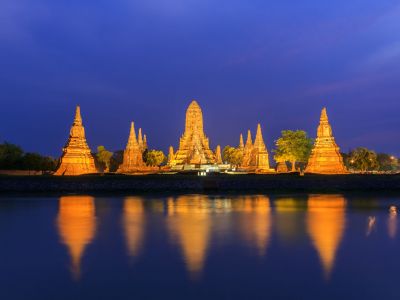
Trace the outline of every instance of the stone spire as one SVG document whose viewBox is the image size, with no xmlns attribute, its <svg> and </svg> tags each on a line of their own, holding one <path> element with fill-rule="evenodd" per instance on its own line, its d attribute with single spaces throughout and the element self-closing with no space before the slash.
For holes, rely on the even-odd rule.
<svg viewBox="0 0 400 300">
<path fill-rule="evenodd" d="M 82 119 L 81 115 L 80 106 L 77 106 L 76 109 L 75 116 L 74 120 L 73 125 L 82 126 Z"/>
<path fill-rule="evenodd" d="M 222 160 L 221 149 L 220 145 L 217 145 L 216 151 L 215 152 L 216 162 L 217 164 L 221 164 L 223 163 Z"/>
<path fill-rule="evenodd" d="M 259 123 L 257 127 L 256 135 L 253 146 L 252 155 L 252 162 L 251 164 L 256 167 L 256 170 L 261 171 L 272 171 L 270 170 L 269 159 L 269 155 L 263 139 L 262 133 L 261 126 Z"/>
<path fill-rule="evenodd" d="M 251 132 L 252 131 L 248 130 L 246 143 L 244 147 L 243 159 L 242 163 L 242 167 L 246 167 L 250 166 L 251 162 L 253 146 L 251 134 Z"/>
<path fill-rule="evenodd" d="M 215 164 L 215 156 L 212 150 L 210 150 L 209 144 L 209 140 L 206 136 L 203 129 L 203 118 L 202 111 L 198 103 L 193 100 L 189 106 L 186 112 L 185 130 L 180 139 L 179 148 L 171 162 L 172 167 L 176 166 L 177 169 L 181 169 L 186 165 L 202 165 Z"/>
<path fill-rule="evenodd" d="M 168 160 L 168 166 L 170 166 L 172 161 L 174 158 L 174 151 L 173 146 L 171 146 L 169 147 Z"/>
<path fill-rule="evenodd" d="M 332 133 L 332 129 L 329 123 L 326 108 L 323 108 L 321 114 L 320 118 L 320 122 L 317 131 L 317 137 L 305 171 L 307 173 L 332 174 L 344 174 L 348 172 L 344 165 L 340 150 L 336 143 Z"/>
<path fill-rule="evenodd" d="M 257 127 L 256 136 L 254 142 L 253 147 L 257 149 L 264 149 L 265 151 L 265 145 L 262 134 L 261 127 L 260 123 L 258 123 Z"/>
<path fill-rule="evenodd" d="M 94 158 L 88 145 L 85 136 L 85 131 L 82 123 L 82 119 L 79 106 L 77 106 L 74 120 L 70 132 L 69 138 L 64 148 L 63 149 L 63 153 L 60 160 L 60 164 L 54 175 L 78 175 L 92 173 L 97 173 L 95 165 Z"/>
<path fill-rule="evenodd" d="M 134 126 L 134 122 L 131 122 L 130 131 L 127 144 L 126 149 L 131 148 L 138 147 L 139 145 L 137 139 L 135 130 Z"/>
<path fill-rule="evenodd" d="M 252 140 L 251 132 L 252 131 L 248 130 L 246 144 L 245 143 L 245 148 L 252 148 L 253 145 Z"/>
<path fill-rule="evenodd" d="M 131 122 L 130 132 L 126 148 L 124 151 L 122 164 L 119 167 L 117 171 L 119 173 L 128 173 L 137 171 L 145 166 L 143 160 L 142 153 L 137 140 L 134 126 L 134 122 Z"/>
<path fill-rule="evenodd" d="M 148 148 L 147 136 L 148 135 L 144 134 L 143 139 L 143 151 L 147 150 Z"/>
<path fill-rule="evenodd" d="M 138 135 L 138 141 L 139 147 L 143 153 L 144 150 L 144 144 L 142 136 L 142 130 L 143 129 L 139 128 Z"/>
<path fill-rule="evenodd" d="M 240 134 L 239 149 L 244 149 L 244 147 L 243 134 Z"/>
</svg>

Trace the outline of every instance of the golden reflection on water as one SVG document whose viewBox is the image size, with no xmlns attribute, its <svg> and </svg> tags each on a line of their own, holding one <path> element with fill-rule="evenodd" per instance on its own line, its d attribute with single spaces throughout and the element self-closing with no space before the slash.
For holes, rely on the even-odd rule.
<svg viewBox="0 0 400 300">
<path fill-rule="evenodd" d="M 210 208 L 211 202 L 207 196 L 197 195 L 191 196 L 183 196 L 179 197 L 175 200 L 170 198 L 167 203 L 168 215 L 167 226 L 172 240 L 180 245 L 185 261 L 188 272 L 195 278 L 199 276 L 204 266 L 207 254 L 211 232 L 211 223 Z"/>
<path fill-rule="evenodd" d="M 346 224 L 345 214 L 346 204 L 346 200 L 340 195 L 311 195 L 308 200 L 307 227 L 312 241 L 320 257 L 321 262 L 323 266 L 326 277 L 329 277 L 332 271 L 335 261 L 336 253 L 342 239 Z"/>
<path fill-rule="evenodd" d="M 254 196 L 256 197 L 247 196 L 242 199 L 233 201 L 232 207 L 236 211 L 241 212 L 240 219 L 240 231 L 242 235 L 247 242 L 255 244 L 260 256 L 264 256 L 270 240 L 272 223 L 271 218 L 271 207 L 269 198 L 265 196 Z"/>
<path fill-rule="evenodd" d="M 142 198 L 136 197 L 129 197 L 124 200 L 123 211 L 123 225 L 128 252 L 129 256 L 134 257 L 138 256 L 142 249 L 144 234 L 145 220 L 144 201 Z"/>
<path fill-rule="evenodd" d="M 369 216 L 367 221 L 367 225 L 366 236 L 368 236 L 375 230 L 376 226 L 376 217 L 374 216 Z"/>
<path fill-rule="evenodd" d="M 61 241 L 67 247 L 71 260 L 71 268 L 74 278 L 79 279 L 81 271 L 81 261 L 86 247 L 91 243 L 95 236 L 96 228 L 95 206 L 93 197 L 87 196 L 65 196 L 59 198 L 59 209 L 57 221 L 57 225 Z"/>
<path fill-rule="evenodd" d="M 389 237 L 393 239 L 396 237 L 397 231 L 397 210 L 390 210 L 388 220 L 388 233 Z"/>
</svg>

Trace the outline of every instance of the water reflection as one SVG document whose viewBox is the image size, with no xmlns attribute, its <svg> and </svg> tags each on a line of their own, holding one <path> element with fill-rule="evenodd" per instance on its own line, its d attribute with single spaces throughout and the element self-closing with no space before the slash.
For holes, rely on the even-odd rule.
<svg viewBox="0 0 400 300">
<path fill-rule="evenodd" d="M 376 217 L 374 216 L 369 216 L 367 221 L 367 225 L 366 236 L 368 236 L 375 230 L 376 224 Z"/>
<path fill-rule="evenodd" d="M 277 198 L 274 203 L 275 205 L 275 210 L 276 214 L 275 219 L 275 227 L 279 237 L 285 244 L 291 245 L 297 241 L 301 241 L 303 238 L 307 236 L 306 230 L 304 224 L 304 218 L 303 214 L 307 208 L 307 199 L 285 197 L 287 198 Z"/>
<path fill-rule="evenodd" d="M 79 279 L 81 271 L 81 262 L 85 249 L 92 241 L 95 236 L 96 228 L 96 223 L 94 198 L 89 196 L 65 196 L 59 198 L 59 209 L 57 221 L 57 225 L 61 241 L 67 247 L 71 260 L 71 269 L 75 279 Z"/>
<path fill-rule="evenodd" d="M 346 200 L 340 195 L 311 195 L 308 200 L 307 227 L 313 243 L 318 253 L 323 266 L 326 277 L 329 277 L 332 271 L 335 261 L 336 253 L 342 239 L 346 224 L 345 216 Z"/>
<path fill-rule="evenodd" d="M 389 210 L 388 225 L 388 233 L 389 237 L 393 239 L 396 237 L 397 229 L 397 209 L 395 206 L 391 206 Z"/>
<path fill-rule="evenodd" d="M 124 200 L 123 211 L 123 225 L 128 252 L 128 256 L 135 257 L 139 255 L 142 248 L 143 240 L 144 236 L 145 220 L 144 206 L 143 199 L 136 197 L 129 197 Z"/>
<path fill-rule="evenodd" d="M 211 232 L 211 217 L 209 209 L 211 205 L 211 203 L 208 197 L 200 195 L 195 195 L 191 196 L 182 196 L 175 199 L 169 199 L 167 203 L 168 215 L 167 226 L 173 241 L 179 244 L 186 264 L 187 269 L 193 278 L 197 278 L 203 269 L 208 249 Z"/>
<path fill-rule="evenodd" d="M 245 241 L 252 244 L 255 244 L 259 255 L 264 257 L 271 235 L 271 227 L 272 223 L 271 218 L 271 207 L 269 198 L 265 196 L 257 196 L 253 197 L 249 196 L 242 199 L 233 201 L 233 210 L 241 212 L 240 219 L 240 231 Z"/>
</svg>

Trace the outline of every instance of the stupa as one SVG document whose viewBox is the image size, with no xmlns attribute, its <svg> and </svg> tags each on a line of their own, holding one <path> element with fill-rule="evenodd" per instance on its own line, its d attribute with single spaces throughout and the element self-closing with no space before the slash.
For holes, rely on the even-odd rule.
<svg viewBox="0 0 400 300">
<path fill-rule="evenodd" d="M 254 142 L 252 151 L 251 166 L 255 166 L 257 172 L 274 172 L 274 170 L 270 168 L 269 161 L 269 154 L 265 145 L 263 138 L 260 124 L 258 124 L 257 129 L 256 136 Z"/>
<path fill-rule="evenodd" d="M 203 129 L 203 118 L 202 111 L 198 103 L 193 100 L 187 109 L 186 116 L 185 131 L 180 139 L 179 148 L 170 162 L 169 166 L 175 169 L 189 169 L 198 167 L 202 165 L 214 165 L 216 162 L 215 156 L 212 150 L 210 150 L 209 144 L 209 140 L 206 136 Z"/>
<path fill-rule="evenodd" d="M 333 136 L 332 131 L 328 118 L 326 108 L 323 108 L 321 113 L 320 122 L 317 132 L 317 137 L 306 168 L 304 172 L 308 173 L 331 174 L 342 174 L 349 173 L 344 165 L 342 156 Z"/>
<path fill-rule="evenodd" d="M 243 140 L 241 135 L 241 138 L 239 147 L 243 149 L 243 156 L 242 167 L 246 167 L 250 166 L 253 147 L 251 132 L 252 131 L 248 130 L 246 143 L 245 144 L 243 148 L 242 145 Z"/>
<path fill-rule="evenodd" d="M 221 148 L 220 145 L 218 145 L 215 152 L 216 162 L 218 164 L 223 164 L 221 152 Z"/>
<path fill-rule="evenodd" d="M 262 125 L 258 124 L 255 139 L 253 144 L 251 133 L 248 129 L 247 139 L 245 144 L 243 147 L 243 138 L 240 134 L 240 140 L 239 149 L 243 149 L 243 158 L 242 163 L 240 167 L 245 170 L 259 172 L 275 172 L 275 170 L 270 168 L 269 159 L 269 154 L 264 142 L 262 134 L 261 126 Z"/>
<path fill-rule="evenodd" d="M 171 146 L 169 147 L 168 160 L 167 164 L 170 165 L 172 161 L 174 158 L 174 151 L 173 146 Z"/>
<path fill-rule="evenodd" d="M 79 175 L 91 173 L 97 173 L 94 158 L 88 145 L 85 136 L 85 132 L 84 128 L 82 124 L 82 120 L 79 106 L 77 106 L 74 120 L 70 132 L 69 138 L 64 148 L 63 149 L 63 153 L 60 160 L 60 164 L 54 175 Z"/>
<path fill-rule="evenodd" d="M 239 144 L 238 148 L 242 150 L 244 149 L 244 147 L 243 134 L 240 134 L 239 143 Z"/>
<path fill-rule="evenodd" d="M 146 166 L 145 165 L 142 155 L 142 151 L 136 137 L 136 134 L 134 126 L 134 122 L 131 122 L 130 132 L 126 148 L 124 151 L 122 164 L 118 167 L 117 173 L 129 173 L 138 171 Z"/>
</svg>

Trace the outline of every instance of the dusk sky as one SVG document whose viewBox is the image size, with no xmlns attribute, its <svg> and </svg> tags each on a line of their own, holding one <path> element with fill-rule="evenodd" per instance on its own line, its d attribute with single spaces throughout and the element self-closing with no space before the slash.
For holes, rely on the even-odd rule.
<svg viewBox="0 0 400 300">
<path fill-rule="evenodd" d="M 239 134 L 251 129 L 254 134 L 258 121 L 262 124 L 264 139 L 270 151 L 283 129 L 304 129 L 314 138 L 321 109 L 326 106 L 336 139 L 343 152 L 358 146 L 400 155 L 400 1 L 378 0 L 304 0 L 300 1 L 236 0 L 111 0 L 1 0 L 0 5 L 0 94 L 2 114 L 0 120 L 0 140 L 18 144 L 26 150 L 59 157 L 68 136 L 76 105 L 80 104 L 88 142 L 93 151 L 100 144 L 111 150 L 123 149 L 126 144 L 131 120 L 147 134 L 150 148 L 166 150 L 171 143 L 176 148 L 184 128 L 185 110 L 192 99 L 196 99 L 203 110 L 205 130 L 212 147 L 238 144 Z"/>
</svg>

